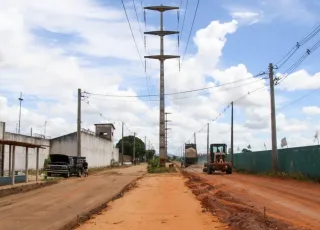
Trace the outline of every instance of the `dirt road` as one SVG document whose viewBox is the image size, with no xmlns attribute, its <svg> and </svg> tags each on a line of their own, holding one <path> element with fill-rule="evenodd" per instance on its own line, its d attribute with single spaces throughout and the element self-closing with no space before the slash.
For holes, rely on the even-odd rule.
<svg viewBox="0 0 320 230">
<path fill-rule="evenodd" d="M 320 229 L 320 185 L 307 182 L 303 182 L 291 180 L 283 180 L 275 178 L 271 178 L 251 175 L 238 174 L 236 173 L 229 175 L 218 173 L 211 175 L 209 175 L 202 173 L 202 168 L 191 168 L 185 171 L 191 172 L 195 175 L 199 176 L 214 187 L 214 192 L 222 194 L 225 196 L 232 196 L 235 202 L 238 206 L 249 207 L 263 214 L 266 209 L 266 215 L 273 218 L 286 222 L 294 226 L 298 229 Z"/>
<path fill-rule="evenodd" d="M 171 174 L 163 175 L 149 175 L 138 181 L 137 187 L 125 194 L 123 198 L 116 200 L 110 204 L 106 210 L 78 228 L 78 230 L 96 230 L 100 229 L 117 230 L 121 230 L 125 229 L 136 230 L 146 229 L 161 230 L 165 229 L 170 230 L 182 229 L 186 230 L 226 229 L 224 224 L 219 223 L 217 218 L 207 213 L 203 213 L 200 203 L 195 198 L 191 191 L 184 185 L 184 180 L 180 174 Z"/>
<path fill-rule="evenodd" d="M 37 230 L 52 229 L 56 230 L 61 228 L 71 221 L 76 220 L 77 216 L 85 213 L 111 199 L 118 193 L 128 184 L 143 174 L 146 170 L 145 164 L 133 167 L 111 170 L 95 175 L 90 176 L 87 178 L 71 178 L 51 186 L 20 194 L 10 196 L 0 199 L 0 229 L 11 230 Z"/>
</svg>

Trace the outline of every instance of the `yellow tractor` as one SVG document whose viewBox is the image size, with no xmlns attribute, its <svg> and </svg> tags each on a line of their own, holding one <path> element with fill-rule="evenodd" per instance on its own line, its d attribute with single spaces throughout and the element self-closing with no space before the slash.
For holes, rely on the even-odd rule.
<svg viewBox="0 0 320 230">
<path fill-rule="evenodd" d="M 210 147 L 210 155 L 208 156 L 207 163 L 204 163 L 203 173 L 204 172 L 208 172 L 206 173 L 211 174 L 216 171 L 226 172 L 226 174 L 232 174 L 232 164 L 229 162 L 227 162 L 227 152 L 226 154 L 227 149 L 227 145 L 225 144 L 211 144 Z"/>
</svg>

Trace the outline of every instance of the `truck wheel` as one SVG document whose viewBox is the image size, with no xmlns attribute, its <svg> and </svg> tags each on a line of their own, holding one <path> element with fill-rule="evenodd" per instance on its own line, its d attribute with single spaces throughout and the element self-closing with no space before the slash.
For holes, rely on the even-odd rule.
<svg viewBox="0 0 320 230">
<path fill-rule="evenodd" d="M 77 172 L 77 176 L 80 177 L 82 176 L 81 170 L 78 170 Z"/>
<path fill-rule="evenodd" d="M 227 171 L 226 169 L 226 174 L 232 174 L 232 167 L 228 166 Z"/>
<path fill-rule="evenodd" d="M 203 168 L 203 172 L 207 172 L 207 168 L 205 168 L 207 167 Z"/>
<path fill-rule="evenodd" d="M 212 169 L 213 168 L 209 167 L 207 169 L 207 174 L 212 174 Z"/>
<path fill-rule="evenodd" d="M 69 178 L 70 176 L 70 172 L 69 171 L 65 174 L 65 178 Z"/>
</svg>

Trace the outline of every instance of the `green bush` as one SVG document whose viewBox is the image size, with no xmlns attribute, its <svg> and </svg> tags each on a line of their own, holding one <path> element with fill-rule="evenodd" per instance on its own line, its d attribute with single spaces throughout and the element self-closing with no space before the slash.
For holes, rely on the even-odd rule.
<svg viewBox="0 0 320 230">
<path fill-rule="evenodd" d="M 51 161 L 49 156 L 46 156 L 48 157 L 44 160 L 44 163 L 43 167 L 46 168 Z"/>
</svg>

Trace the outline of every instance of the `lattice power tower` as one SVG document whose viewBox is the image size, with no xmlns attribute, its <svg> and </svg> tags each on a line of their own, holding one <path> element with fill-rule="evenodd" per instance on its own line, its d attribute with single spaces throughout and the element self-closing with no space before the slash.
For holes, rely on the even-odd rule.
<svg viewBox="0 0 320 230">
<path fill-rule="evenodd" d="M 145 10 L 151 10 L 160 12 L 160 31 L 152 31 L 144 32 L 144 34 L 155 35 L 160 36 L 160 55 L 155 55 L 143 56 L 146 58 L 152 59 L 156 59 L 160 61 L 160 99 L 159 134 L 159 149 L 160 161 L 160 165 L 164 166 L 165 164 L 167 151 L 166 147 L 166 143 L 165 116 L 165 99 L 164 95 L 165 91 L 164 76 L 164 61 L 167 59 L 180 58 L 180 55 L 164 55 L 164 36 L 168 35 L 179 34 L 179 31 L 167 31 L 163 30 L 163 12 L 170 10 L 178 10 L 180 7 L 164 6 L 152 6 L 144 7 Z"/>
</svg>

